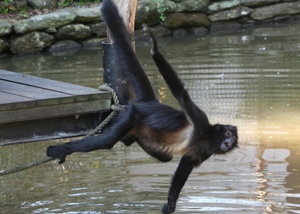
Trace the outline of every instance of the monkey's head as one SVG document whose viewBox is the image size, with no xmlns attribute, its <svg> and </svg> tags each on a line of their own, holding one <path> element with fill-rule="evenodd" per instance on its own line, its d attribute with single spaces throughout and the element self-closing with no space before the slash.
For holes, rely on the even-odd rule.
<svg viewBox="0 0 300 214">
<path fill-rule="evenodd" d="M 217 124 L 212 126 L 211 136 L 213 141 L 214 147 L 214 154 L 223 154 L 232 150 L 238 147 L 238 139 L 237 128 L 234 126 Z"/>
</svg>

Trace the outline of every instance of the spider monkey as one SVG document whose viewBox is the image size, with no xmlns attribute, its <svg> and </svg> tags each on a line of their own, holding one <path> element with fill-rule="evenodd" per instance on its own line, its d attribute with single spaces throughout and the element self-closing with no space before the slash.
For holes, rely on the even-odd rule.
<svg viewBox="0 0 300 214">
<path fill-rule="evenodd" d="M 130 37 L 114 3 L 110 0 L 104 0 L 101 9 L 103 19 L 106 23 L 113 41 L 114 54 L 116 54 L 125 77 L 130 81 L 135 96 L 134 100 L 128 101 L 128 106 L 118 114 L 114 122 L 107 127 L 101 135 L 81 139 L 64 144 L 48 147 L 47 151 L 47 155 L 54 158 L 58 158 L 60 164 L 64 162 L 67 155 L 77 152 L 87 152 L 100 149 L 111 149 L 118 141 L 122 141 L 128 146 L 135 142 L 139 144 L 145 152 L 162 162 L 170 161 L 175 154 L 183 155 L 173 177 L 168 195 L 168 200 L 162 209 L 162 213 L 170 213 L 175 211 L 176 203 L 180 192 L 194 167 L 198 167 L 203 162 L 209 158 L 212 154 L 224 154 L 239 146 L 237 140 L 238 140 L 237 129 L 235 126 L 218 124 L 214 125 L 210 125 L 207 115 L 194 104 L 185 88 L 183 82 L 158 49 L 156 39 L 151 30 L 145 27 L 150 37 L 152 57 L 157 67 L 180 106 L 181 111 L 159 102 L 149 81 L 132 47 Z"/>
</svg>

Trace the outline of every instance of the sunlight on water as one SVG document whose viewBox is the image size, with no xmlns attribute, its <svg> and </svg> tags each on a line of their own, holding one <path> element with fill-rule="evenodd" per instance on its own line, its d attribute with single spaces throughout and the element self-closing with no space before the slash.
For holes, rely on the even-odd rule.
<svg viewBox="0 0 300 214">
<path fill-rule="evenodd" d="M 273 28 L 259 28 L 237 32 L 233 35 L 213 35 L 202 38 L 190 37 L 179 39 L 169 38 L 159 39 L 161 49 L 180 74 L 194 101 L 206 112 L 212 123 L 224 123 L 238 125 L 240 148 L 225 156 L 214 156 L 193 171 L 182 191 L 177 206 L 176 213 L 300 213 L 300 141 L 300 45 L 299 31 L 290 35 L 289 26 Z M 0 213 L 158 213 L 161 207 L 166 201 L 170 181 L 178 163 L 179 156 L 169 163 L 160 163 L 147 155 L 138 146 L 126 147 L 118 144 L 112 151 L 96 151 L 88 153 L 71 155 L 63 165 L 59 165 L 55 161 L 21 172 L 0 177 Z M 97 49 L 88 50 L 72 50 L 59 53 L 7 58 L 2 60 L 1 69 L 11 70 L 92 87 L 102 84 L 102 69 L 101 50 Z M 0 169 L 9 169 L 21 164 L 44 158 L 47 146 L 68 141 L 62 140 L 1 147 Z M 149 45 L 147 41 L 137 41 L 136 46 L 138 55 L 161 101 L 176 107 L 178 106 L 152 62 L 149 53 Z M 272 33 L 275 28 L 277 33 Z"/>
</svg>

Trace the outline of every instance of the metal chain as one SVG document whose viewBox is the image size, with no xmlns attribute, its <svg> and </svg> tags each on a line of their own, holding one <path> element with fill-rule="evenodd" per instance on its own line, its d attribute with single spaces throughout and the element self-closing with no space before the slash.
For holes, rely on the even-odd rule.
<svg viewBox="0 0 300 214">
<path fill-rule="evenodd" d="M 99 90 L 103 91 L 107 91 L 111 92 L 113 100 L 113 103 L 111 107 L 112 111 L 95 129 L 88 133 L 85 137 L 94 135 L 101 132 L 101 131 L 114 117 L 117 113 L 119 111 L 120 111 L 124 110 L 125 106 L 119 104 L 119 100 L 116 94 L 112 88 L 105 84 L 106 85 L 103 85 L 99 86 Z M 17 172 L 36 166 L 46 163 L 55 159 L 51 157 L 49 157 L 33 162 L 23 165 L 16 167 L 12 169 L 4 170 L 0 171 L 0 176 L 1 176 L 14 173 Z"/>
</svg>

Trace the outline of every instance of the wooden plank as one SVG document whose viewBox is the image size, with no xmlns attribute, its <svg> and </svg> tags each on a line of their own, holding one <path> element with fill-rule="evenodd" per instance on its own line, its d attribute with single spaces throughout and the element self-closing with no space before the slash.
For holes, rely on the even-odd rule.
<svg viewBox="0 0 300 214">
<path fill-rule="evenodd" d="M 71 103 L 53 106 L 43 106 L 39 107 L 16 110 L 3 111 L 1 112 L 0 123 L 6 123 L 20 121 L 32 120 L 48 118 L 59 117 L 70 115 L 77 115 L 97 112 L 110 110 L 111 100 L 109 99 L 104 99 L 102 100 L 98 100 L 85 102 L 81 102 Z"/>
<path fill-rule="evenodd" d="M 111 92 L 100 92 L 99 90 L 62 82 L 22 74 L 3 70 L 0 70 L 0 124 L 6 124 L 16 122 L 31 121 L 50 118 L 59 118 L 76 115 L 84 115 L 103 112 L 110 110 L 111 100 Z"/>
<path fill-rule="evenodd" d="M 110 97 L 110 94 L 105 92 L 100 92 L 99 94 L 99 90 L 87 87 L 66 83 L 61 82 L 33 76 L 29 75 L 26 75 L 9 71 L 3 70 L 0 69 L 0 79 L 2 80 L 6 80 L 10 81 L 27 85 L 33 85 L 36 87 L 68 94 L 76 96 L 75 97 L 75 102 L 80 102 L 90 100 L 103 99 Z"/>
<path fill-rule="evenodd" d="M 36 106 L 36 101 L 30 98 L 28 98 L 20 96 L 2 92 L 0 92 L 0 111 L 9 110 L 19 109 L 26 108 L 32 108 Z"/>
<path fill-rule="evenodd" d="M 31 99 L 36 101 L 36 105 L 39 106 L 55 105 L 67 103 L 74 103 L 74 96 L 69 94 L 61 93 L 58 92 L 45 89 L 39 88 L 32 86 L 20 84 L 13 82 L 6 81 L 0 80 L 0 91 L 12 94 Z M 0 103 L 2 99 L 3 98 L 0 98 Z"/>
</svg>

